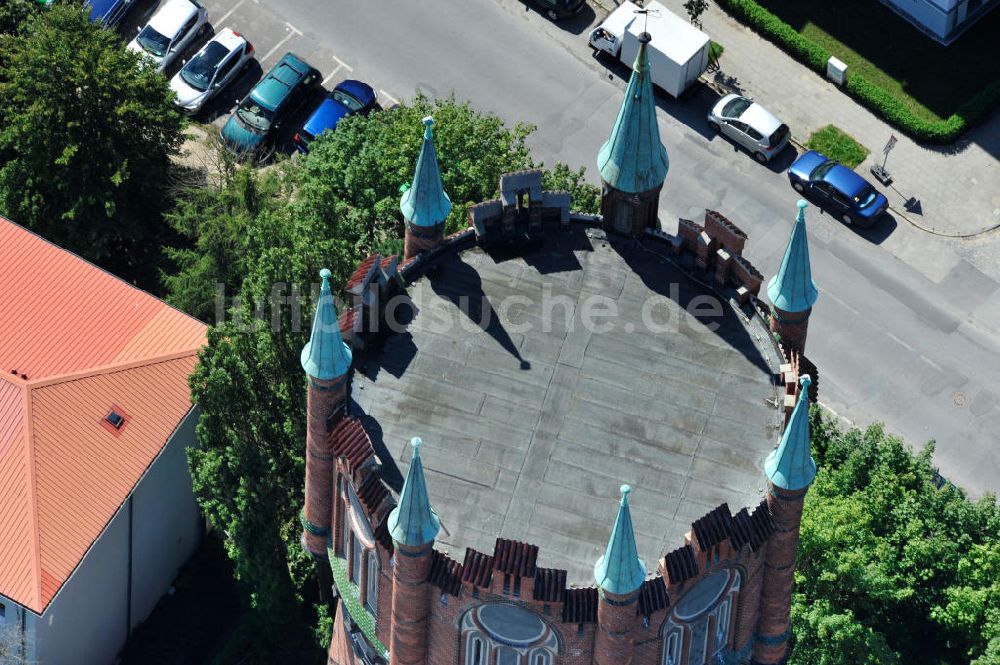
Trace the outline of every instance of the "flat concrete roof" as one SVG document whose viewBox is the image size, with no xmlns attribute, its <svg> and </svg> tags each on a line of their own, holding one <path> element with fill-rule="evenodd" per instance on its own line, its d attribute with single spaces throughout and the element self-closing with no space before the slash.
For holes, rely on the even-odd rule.
<svg viewBox="0 0 1000 665">
<path fill-rule="evenodd" d="M 448 258 L 408 289 L 414 312 L 405 331 L 391 336 L 355 378 L 353 393 L 384 464 L 383 477 L 398 490 L 410 461 L 410 437 L 420 436 L 430 499 L 443 524 L 436 545 L 461 562 L 467 546 L 491 555 L 498 536 L 539 545 L 538 565 L 568 570 L 568 584 L 593 585 L 593 565 L 606 547 L 623 482 L 633 486 L 630 500 L 639 553 L 652 573 L 661 555 L 680 546 L 692 522 L 725 501 L 733 511 L 759 503 L 765 490 L 762 461 L 778 440 L 782 418 L 773 401 L 778 359 L 760 320 L 748 320 L 664 256 L 594 228 L 550 235 L 543 244 L 522 255 L 498 256 L 476 248 Z M 693 300 L 703 295 L 720 304 L 717 317 L 692 315 Z M 596 317 L 614 302 L 616 316 Z M 653 331 L 643 318 L 650 321 L 665 328 Z M 595 322 L 612 330 L 593 330 Z"/>
</svg>

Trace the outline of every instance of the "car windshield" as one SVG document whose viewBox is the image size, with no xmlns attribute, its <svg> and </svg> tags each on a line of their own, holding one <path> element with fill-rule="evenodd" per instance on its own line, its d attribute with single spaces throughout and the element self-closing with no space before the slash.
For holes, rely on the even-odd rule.
<svg viewBox="0 0 1000 665">
<path fill-rule="evenodd" d="M 737 97 L 725 105 L 722 111 L 722 116 L 729 118 L 739 118 L 742 114 L 752 103 L 750 100 L 741 97 Z"/>
<path fill-rule="evenodd" d="M 332 98 L 336 101 L 341 103 L 348 108 L 350 112 L 359 112 L 363 107 L 362 103 L 352 96 L 340 90 L 335 89 L 332 93 Z"/>
<path fill-rule="evenodd" d="M 814 169 L 810 175 L 810 179 L 814 181 L 822 180 L 837 163 L 832 160 L 827 160 Z"/>
<path fill-rule="evenodd" d="M 226 48 L 217 42 L 211 42 L 204 50 L 199 53 L 181 69 L 180 74 L 181 78 L 194 89 L 201 91 L 206 91 L 211 84 L 218 65 L 229 52 Z"/>
<path fill-rule="evenodd" d="M 863 208 L 872 204 L 877 197 L 877 193 L 873 187 L 869 185 L 867 185 L 852 198 L 859 208 Z"/>
<path fill-rule="evenodd" d="M 170 39 L 157 31 L 147 24 L 137 36 L 137 43 L 147 52 L 157 57 L 161 57 L 165 55 L 170 43 Z"/>
<path fill-rule="evenodd" d="M 270 127 L 274 116 L 273 112 L 266 109 L 261 106 L 251 98 L 247 98 L 237 109 L 237 114 L 242 121 L 253 130 L 265 131 Z"/>
</svg>

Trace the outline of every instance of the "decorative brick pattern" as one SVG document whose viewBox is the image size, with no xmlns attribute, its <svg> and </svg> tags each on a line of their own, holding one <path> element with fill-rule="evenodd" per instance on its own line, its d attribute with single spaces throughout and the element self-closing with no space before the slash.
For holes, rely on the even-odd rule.
<svg viewBox="0 0 1000 665">
<path fill-rule="evenodd" d="M 665 572 L 665 575 L 671 585 L 679 584 L 689 579 L 698 575 L 699 571 L 694 551 L 690 545 L 686 545 L 665 555 L 662 566 Z"/>
<path fill-rule="evenodd" d="M 333 485 L 333 443 L 328 433 L 327 426 L 329 417 L 344 405 L 347 394 L 347 382 L 339 378 L 329 381 L 325 381 L 310 377 L 307 398 L 307 427 L 304 519 L 320 530 L 303 529 L 302 540 L 305 549 L 316 559 L 325 560 L 327 553 L 326 535 L 332 527 Z"/>
<path fill-rule="evenodd" d="M 649 580 L 646 580 L 640 588 L 637 606 L 637 614 L 641 616 L 648 617 L 655 612 L 669 607 L 669 601 L 666 586 L 662 577 L 659 576 Z"/>
<path fill-rule="evenodd" d="M 408 260 L 439 245 L 443 240 L 444 223 L 439 224 L 432 227 L 421 227 L 405 221 L 404 246 L 404 261 Z"/>
<path fill-rule="evenodd" d="M 772 331 L 779 335 L 781 344 L 788 350 L 804 354 L 808 329 L 808 325 L 811 308 L 802 312 L 791 313 L 773 306 L 769 322 Z"/>
</svg>

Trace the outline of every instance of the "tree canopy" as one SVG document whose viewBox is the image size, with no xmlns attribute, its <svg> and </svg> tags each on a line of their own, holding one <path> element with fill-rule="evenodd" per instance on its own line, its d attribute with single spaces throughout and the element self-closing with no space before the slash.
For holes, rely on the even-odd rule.
<svg viewBox="0 0 1000 665">
<path fill-rule="evenodd" d="M 367 117 L 349 117 L 311 144 L 307 158 L 283 162 L 263 173 L 225 163 L 218 181 L 187 190 L 167 218 L 189 244 L 168 252 L 177 269 L 165 277 L 170 302 L 208 321 L 221 309 L 227 320 L 215 322 L 190 385 L 202 413 L 198 428 L 201 449 L 190 451 L 189 460 L 196 494 L 210 524 L 226 534 L 226 545 L 237 575 L 260 619 L 258 653 L 280 646 L 281 618 L 297 616 L 290 608 L 313 597 L 312 568 L 299 543 L 304 482 L 306 381 L 298 359 L 311 325 L 319 268 L 331 268 L 334 283 L 342 283 L 360 260 L 371 251 L 398 248 L 403 230 L 399 216 L 400 185 L 411 180 L 419 148 L 423 117 L 433 113 L 443 181 L 455 205 L 449 226 L 464 225 L 464 205 L 495 196 L 501 173 L 533 166 L 525 143 L 530 127 L 506 127 L 502 121 L 451 99 L 433 101 L 419 96 L 412 104 Z M 548 186 L 570 189 L 583 209 L 596 210 L 598 189 L 583 182 L 583 172 L 559 165 L 544 175 Z M 215 300 L 221 290 L 230 297 L 221 308 Z"/>
<path fill-rule="evenodd" d="M 58 2 L 45 11 L 33 12 L 21 25 L 17 35 L 0 35 L 0 212 L 59 245 L 121 273 L 130 273 L 125 263 L 139 264 L 159 255 L 158 216 L 168 175 L 169 159 L 180 148 L 183 119 L 172 107 L 172 97 L 166 79 L 141 63 L 141 56 L 125 49 L 117 34 L 90 21 L 82 5 Z M 5 6 L 5 12 L 22 5 Z"/>
<path fill-rule="evenodd" d="M 879 425 L 843 431 L 815 406 L 812 415 L 814 455 L 821 468 L 805 502 L 798 556 L 793 618 L 796 642 L 791 661 L 794 665 L 843 665 L 862 663 L 915 663 L 933 665 L 997 665 L 1000 650 L 1000 511 L 992 494 L 972 503 L 960 489 L 940 479 L 932 464 L 933 442 L 916 454 Z"/>
</svg>

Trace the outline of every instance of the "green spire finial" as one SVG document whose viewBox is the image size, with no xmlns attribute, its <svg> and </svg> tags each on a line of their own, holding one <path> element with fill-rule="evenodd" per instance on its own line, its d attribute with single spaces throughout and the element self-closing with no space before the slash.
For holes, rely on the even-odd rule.
<svg viewBox="0 0 1000 665">
<path fill-rule="evenodd" d="M 647 32 L 639 36 L 639 49 L 620 110 L 608 141 L 602 146 L 597 159 L 597 166 L 603 180 L 616 189 L 628 193 L 640 193 L 650 191 L 662 186 L 669 168 L 669 162 L 666 150 L 660 141 L 647 49 L 650 38 Z"/>
<path fill-rule="evenodd" d="M 444 222 L 451 209 L 450 199 L 444 191 L 438 164 L 432 129 L 435 120 L 429 116 L 422 119 L 425 127 L 421 149 L 417 162 L 412 184 L 403 194 L 400 204 L 400 210 L 407 221 L 416 226 L 432 227 Z"/>
<path fill-rule="evenodd" d="M 792 491 L 809 487 L 816 475 L 817 467 L 810 453 L 809 404 L 808 391 L 812 379 L 806 374 L 800 377 L 800 385 L 799 398 L 777 448 L 769 454 L 765 460 L 764 469 L 766 475 L 774 486 Z"/>
<path fill-rule="evenodd" d="M 638 557 L 630 511 L 627 497 L 632 489 L 627 485 L 622 485 L 620 489 L 622 495 L 618 514 L 609 539 L 605 554 L 595 563 L 594 574 L 598 587 L 603 591 L 619 595 L 626 595 L 638 589 L 646 578 L 645 565 Z"/>
<path fill-rule="evenodd" d="M 812 278 L 804 211 L 808 204 L 801 199 L 797 202 L 798 214 L 781 264 L 778 271 L 769 282 L 767 291 L 769 299 L 774 306 L 786 312 L 803 312 L 812 307 L 818 297 L 818 290 Z"/>
<path fill-rule="evenodd" d="M 310 340 L 301 351 L 300 362 L 308 376 L 322 380 L 331 380 L 346 374 L 351 366 L 352 354 L 349 348 L 343 341 L 340 331 L 336 309 L 329 281 L 332 273 L 325 268 L 320 271 L 322 284 L 313 324 Z"/>
<path fill-rule="evenodd" d="M 387 526 L 391 537 L 395 542 L 412 547 L 434 542 L 440 527 L 439 517 L 430 506 L 420 453 L 422 442 L 421 438 L 415 437 L 411 441 L 413 452 L 407 476 L 400 496 L 399 503 L 390 513 Z"/>
</svg>

